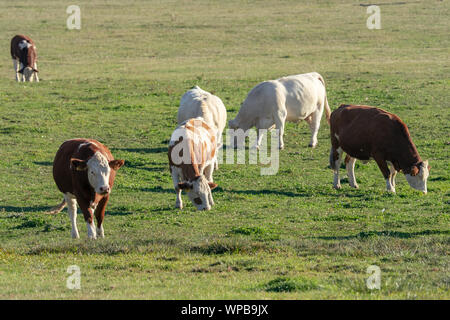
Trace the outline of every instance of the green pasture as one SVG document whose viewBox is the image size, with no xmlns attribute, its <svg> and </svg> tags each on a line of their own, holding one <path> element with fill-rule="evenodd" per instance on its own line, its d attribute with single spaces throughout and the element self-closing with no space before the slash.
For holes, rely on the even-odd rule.
<svg viewBox="0 0 450 320">
<path fill-rule="evenodd" d="M 448 1 L 380 1 L 381 30 L 369 30 L 366 26 L 368 1 L 203 1 L 50 1 L 19 1 L 0 1 L 0 218 L 0 299 L 450 299 L 450 198 L 449 25 L 450 6 Z M 344 168 L 341 191 L 332 189 L 332 172 L 328 165 L 330 144 L 328 123 L 323 119 L 317 148 L 308 148 L 310 130 L 305 122 L 286 124 L 285 149 L 280 152 L 280 166 L 277 175 L 260 176 L 261 165 L 221 164 L 213 179 L 220 186 L 212 192 L 216 204 L 210 212 L 197 211 L 184 194 L 185 209 L 177 210 L 167 158 L 167 142 L 176 125 L 176 112 L 183 92 L 196 85 L 221 97 L 232 120 L 250 89 L 263 80 L 313 71 L 319 72 L 326 81 L 328 98 L 332 111 L 342 103 L 374 105 L 399 115 L 407 125 L 422 159 L 428 159 L 431 166 L 427 196 L 410 188 L 402 174 L 397 177 L 397 195 L 385 193 L 385 180 L 375 163 L 356 163 L 357 190 L 350 188 Z M 70 239 L 70 224 L 66 209 L 57 215 L 46 215 L 48 209 L 63 200 L 52 178 L 52 160 L 61 142 L 76 137 L 95 138 L 108 146 L 116 158 L 127 162 L 118 172 L 105 219 L 105 239 L 87 241 L 86 225 L 80 212 L 78 219 L 80 239 Z M 27 34 L 37 43 L 40 83 L 16 83 L 8 43 L 15 34 Z M 81 30 L 66 29 L 66 7 L 72 3 L 81 6 Z M 69 290 L 66 286 L 69 265 L 79 265 L 81 272 L 81 290 Z M 366 269 L 373 264 L 381 268 L 381 289 L 368 290 Z"/>
</svg>

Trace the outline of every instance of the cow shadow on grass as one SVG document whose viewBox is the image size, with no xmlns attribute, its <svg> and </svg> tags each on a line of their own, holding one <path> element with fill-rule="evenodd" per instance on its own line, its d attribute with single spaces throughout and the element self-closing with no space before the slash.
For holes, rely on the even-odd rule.
<svg viewBox="0 0 450 320">
<path fill-rule="evenodd" d="M 159 147 L 157 148 L 113 148 L 110 150 L 115 151 L 122 151 L 136 153 L 147 154 L 152 153 L 150 154 L 160 153 L 164 153 L 168 152 L 168 147 Z"/>
<path fill-rule="evenodd" d="M 12 213 L 12 212 L 16 213 L 20 213 L 39 212 L 45 212 L 49 211 L 51 207 L 47 206 L 28 206 L 23 207 L 9 206 L 0 206 L 0 212 L 5 212 Z"/>
<path fill-rule="evenodd" d="M 146 164 L 139 161 L 127 160 L 125 160 L 125 167 L 128 168 L 135 169 L 144 170 L 152 172 L 156 172 L 155 171 L 159 172 L 168 170 L 168 166 L 149 167 L 145 166 Z"/>
<path fill-rule="evenodd" d="M 53 166 L 53 162 L 47 161 L 33 161 L 34 164 L 41 166 Z"/>
<path fill-rule="evenodd" d="M 105 215 L 118 216 L 125 216 L 134 214 L 134 213 L 128 210 L 122 210 L 118 209 L 114 210 L 108 210 L 108 208 L 106 208 Z"/>
<path fill-rule="evenodd" d="M 331 192 L 324 190 L 320 191 L 316 190 L 310 190 L 304 189 L 306 190 L 287 191 L 271 189 L 247 190 L 235 190 L 232 189 L 228 190 L 221 190 L 226 192 L 239 194 L 258 195 L 278 195 L 290 197 L 296 198 L 294 197 L 312 198 L 321 196 L 334 197 L 338 198 L 344 196 L 350 198 L 362 198 L 366 196 L 362 193 L 345 193 L 345 194 L 337 192 Z"/>
<path fill-rule="evenodd" d="M 450 235 L 450 230 L 426 230 L 415 232 L 408 232 L 392 231 L 386 230 L 384 231 L 367 231 L 361 232 L 357 234 L 345 236 L 323 236 L 313 237 L 314 239 L 329 240 L 342 240 L 361 239 L 365 239 L 376 236 L 381 237 L 390 237 L 406 239 L 412 238 L 417 236 L 428 235 Z"/>
<path fill-rule="evenodd" d="M 256 195 L 281 195 L 289 197 L 309 197 L 312 195 L 305 193 L 298 193 L 290 191 L 285 191 L 266 189 L 262 189 L 258 190 L 222 190 L 231 193 L 239 194 Z"/>
<path fill-rule="evenodd" d="M 173 193 L 175 192 L 174 189 L 166 189 L 159 186 L 154 186 L 156 187 L 146 188 L 139 188 L 139 190 L 144 192 L 161 193 Z"/>
</svg>

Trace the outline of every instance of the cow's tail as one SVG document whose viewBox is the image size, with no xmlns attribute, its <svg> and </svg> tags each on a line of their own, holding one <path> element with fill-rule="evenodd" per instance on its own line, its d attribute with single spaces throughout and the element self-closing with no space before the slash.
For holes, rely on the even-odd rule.
<svg viewBox="0 0 450 320">
<path fill-rule="evenodd" d="M 57 214 L 62 211 L 65 207 L 66 206 L 66 202 L 64 198 L 61 203 L 54 207 L 49 210 L 48 214 Z"/>
<path fill-rule="evenodd" d="M 325 82 L 323 78 L 319 73 L 318 75 L 318 79 L 320 80 L 324 87 L 325 91 L 324 101 L 325 113 L 328 124 L 330 125 L 331 110 L 328 103 L 326 91 Z"/>
</svg>

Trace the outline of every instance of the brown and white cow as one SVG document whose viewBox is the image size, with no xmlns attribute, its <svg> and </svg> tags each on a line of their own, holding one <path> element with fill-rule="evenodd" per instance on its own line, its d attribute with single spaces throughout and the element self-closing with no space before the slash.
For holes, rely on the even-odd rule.
<svg viewBox="0 0 450 320">
<path fill-rule="evenodd" d="M 72 230 L 71 234 L 73 238 L 79 238 L 76 222 L 77 214 L 77 202 L 80 207 L 87 224 L 88 237 L 95 240 L 97 237 L 104 237 L 103 221 L 106 207 L 114 181 L 117 170 L 124 164 L 124 160 L 115 160 L 107 147 L 96 140 L 90 139 L 72 139 L 64 142 L 60 147 L 56 154 L 53 164 L 53 176 L 58 188 L 64 195 L 64 199 L 61 204 L 52 209 L 50 213 L 58 213 L 68 204 L 68 211 L 72 226 Z M 94 228 L 93 216 L 95 215 L 97 222 L 97 229 Z"/>
<path fill-rule="evenodd" d="M 181 209 L 183 206 L 181 196 L 181 189 L 187 191 L 189 198 L 198 210 L 210 210 L 214 203 L 212 196 L 211 190 L 217 187 L 217 184 L 213 183 L 213 174 L 217 153 L 216 138 L 217 132 L 206 123 L 202 117 L 187 120 L 179 125 L 172 134 L 169 144 L 168 151 L 169 164 L 175 190 L 177 195 L 176 202 L 176 207 Z"/>
<path fill-rule="evenodd" d="M 334 188 L 340 189 L 339 169 L 343 152 L 347 154 L 345 160 L 350 187 L 358 188 L 354 173 L 355 159 L 361 159 L 364 163 L 371 159 L 375 160 L 386 180 L 387 191 L 395 193 L 395 177 L 398 171 L 402 171 L 411 187 L 427 194 L 427 179 L 429 175 L 428 161 L 422 161 L 414 144 L 411 139 L 408 129 L 404 122 L 396 115 L 375 107 L 359 105 L 342 105 L 332 112 L 330 120 L 331 140 L 330 165 L 334 172 Z"/>
<path fill-rule="evenodd" d="M 34 77 L 38 83 L 39 81 L 37 65 L 37 56 L 36 47 L 32 39 L 26 36 L 22 35 L 17 35 L 12 38 L 11 43 L 11 56 L 13 61 L 14 69 L 16 77 L 16 81 L 28 81 L 33 82 Z"/>
</svg>

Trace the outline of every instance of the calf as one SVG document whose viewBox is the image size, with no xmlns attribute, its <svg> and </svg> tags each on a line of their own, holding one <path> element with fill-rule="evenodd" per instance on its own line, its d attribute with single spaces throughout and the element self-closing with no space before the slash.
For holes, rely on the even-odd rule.
<svg viewBox="0 0 450 320">
<path fill-rule="evenodd" d="M 37 66 L 37 56 L 36 47 L 32 39 L 26 36 L 22 35 L 17 35 L 12 38 L 11 43 L 11 56 L 13 61 L 14 69 L 16 77 L 16 81 L 28 81 L 32 82 L 34 77 L 38 83 L 39 81 Z"/>
<path fill-rule="evenodd" d="M 216 130 L 216 135 L 217 147 L 219 150 L 222 146 L 222 134 L 226 124 L 227 115 L 225 106 L 220 98 L 208 92 L 203 90 L 200 87 L 196 86 L 194 88 L 186 92 L 181 99 L 178 111 L 177 120 L 179 125 L 185 121 L 193 118 L 202 117 L 208 125 Z M 216 157 L 215 165 L 215 169 L 218 169 L 218 162 Z"/>
<path fill-rule="evenodd" d="M 218 186 L 213 181 L 213 173 L 217 149 L 216 142 L 216 131 L 209 126 L 203 118 L 194 118 L 183 122 L 172 134 L 169 144 L 168 152 L 169 164 L 175 190 L 177 195 L 176 202 L 176 207 L 181 209 L 183 206 L 181 196 L 181 190 L 186 190 L 191 201 L 198 210 L 210 210 L 214 203 L 212 196 L 211 190 Z"/>
<path fill-rule="evenodd" d="M 334 172 L 334 188 L 340 189 L 339 169 L 343 151 L 347 154 L 345 161 L 349 179 L 350 187 L 358 188 L 354 173 L 354 169 L 356 158 L 366 162 L 371 159 L 375 160 L 386 180 L 387 191 L 395 193 L 395 177 L 398 171 L 402 171 L 411 187 L 427 194 L 427 179 L 429 175 L 428 161 L 422 161 L 414 144 L 411 139 L 407 126 L 398 116 L 378 108 L 368 106 L 352 105 L 342 105 L 332 113 L 330 121 L 331 139 L 330 165 Z"/>
<path fill-rule="evenodd" d="M 228 122 L 231 129 L 241 129 L 245 131 L 256 125 L 257 131 L 257 137 L 256 149 L 260 146 L 262 139 L 259 129 L 268 129 L 274 127 L 279 130 L 279 148 L 283 150 L 284 146 L 283 137 L 284 133 L 285 121 L 296 122 L 304 119 L 309 124 L 312 135 L 309 147 L 314 147 L 318 144 L 317 136 L 323 111 L 325 110 L 328 122 L 331 111 L 327 100 L 324 80 L 320 74 L 313 72 L 312 73 L 302 74 L 285 77 L 260 83 L 251 90 L 242 105 L 236 118 Z"/>
<path fill-rule="evenodd" d="M 80 207 L 87 225 L 88 237 L 92 239 L 99 237 L 104 237 L 103 222 L 106 207 L 117 170 L 124 164 L 124 160 L 115 160 L 107 147 L 95 140 L 89 139 L 74 139 L 63 142 L 56 154 L 53 164 L 53 176 L 58 188 L 64 195 L 64 199 L 61 204 L 52 209 L 50 213 L 58 213 L 68 204 L 68 211 L 72 226 L 72 230 L 71 234 L 73 238 L 79 238 L 76 222 L 77 212 L 77 202 Z M 95 215 L 97 222 L 97 231 L 94 227 L 93 216 Z"/>
</svg>

